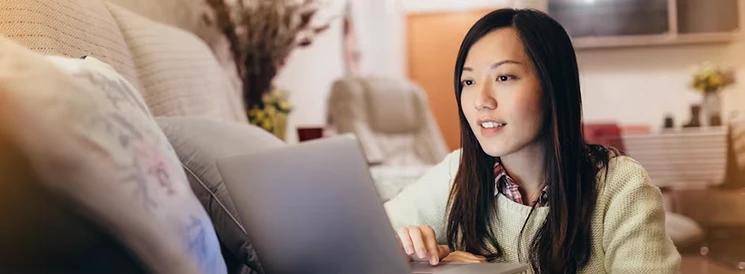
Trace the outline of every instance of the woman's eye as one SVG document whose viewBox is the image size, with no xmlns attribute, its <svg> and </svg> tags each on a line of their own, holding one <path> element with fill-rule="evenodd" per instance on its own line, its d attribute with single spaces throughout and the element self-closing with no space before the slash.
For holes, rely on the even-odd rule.
<svg viewBox="0 0 745 274">
<path fill-rule="evenodd" d="M 462 83 L 463 86 L 469 86 L 473 84 L 473 80 L 463 80 Z"/>
<path fill-rule="evenodd" d="M 497 77 L 497 80 L 502 82 L 511 80 L 515 79 L 515 77 L 510 75 L 502 75 Z"/>
</svg>

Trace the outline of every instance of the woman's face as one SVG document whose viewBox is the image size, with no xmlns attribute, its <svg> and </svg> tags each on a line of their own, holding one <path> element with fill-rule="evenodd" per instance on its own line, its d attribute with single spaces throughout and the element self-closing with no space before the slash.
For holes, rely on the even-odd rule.
<svg viewBox="0 0 745 274">
<path fill-rule="evenodd" d="M 462 91 L 460 96 L 462 109 L 470 127 L 485 153 L 493 157 L 502 157 L 513 153 L 533 144 L 537 138 L 543 124 L 542 95 L 540 84 L 531 62 L 524 50 L 522 43 L 516 31 L 512 28 L 500 28 L 484 36 L 471 47 L 467 55 L 461 77 Z"/>
</svg>

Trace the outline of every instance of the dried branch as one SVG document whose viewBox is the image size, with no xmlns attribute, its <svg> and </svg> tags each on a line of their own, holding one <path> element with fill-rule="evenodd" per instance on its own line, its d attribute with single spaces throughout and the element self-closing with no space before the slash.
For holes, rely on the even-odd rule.
<svg viewBox="0 0 745 274">
<path fill-rule="evenodd" d="M 231 48 L 244 88 L 244 100 L 249 109 L 253 106 L 263 107 L 261 96 L 272 89 L 272 80 L 283 65 L 291 52 L 296 48 L 311 45 L 315 36 L 328 29 L 331 21 L 318 25 L 313 23 L 314 18 L 321 6 L 319 0 L 205 0 L 214 9 L 216 17 L 215 22 L 224 33 L 231 44 Z"/>
</svg>

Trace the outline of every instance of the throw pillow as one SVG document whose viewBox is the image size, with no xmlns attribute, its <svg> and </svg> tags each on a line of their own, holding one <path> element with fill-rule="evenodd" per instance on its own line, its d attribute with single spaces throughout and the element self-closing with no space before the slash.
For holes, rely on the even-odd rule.
<svg viewBox="0 0 745 274">
<path fill-rule="evenodd" d="M 263 272 L 256 254 L 249 241 L 245 230 L 215 164 L 216 160 L 228 156 L 251 153 L 260 150 L 285 145 L 282 141 L 264 130 L 249 124 L 236 122 L 226 122 L 197 117 L 158 117 L 156 120 L 174 148 L 183 165 L 192 188 L 196 195 L 208 211 L 214 223 L 218 236 L 223 244 L 235 256 L 245 264 L 257 272 Z"/>
<path fill-rule="evenodd" d="M 130 253 L 120 242 L 104 232 L 86 216 L 71 208 L 68 202 L 55 195 L 42 186 L 30 163 L 21 150 L 10 137 L 15 132 L 9 132 L 3 120 L 16 114 L 10 108 L 3 105 L 5 101 L 0 101 L 0 220 L 4 220 L 1 225 L 0 242 L 0 273 L 91 273 L 124 274 L 145 273 Z"/>
<path fill-rule="evenodd" d="M 150 115 L 138 93 L 109 66 L 90 57 L 85 60 L 40 56 L 0 36 L 0 108 L 2 112 L 0 124 L 12 144 L 19 148 L 46 189 L 72 203 L 74 207 L 120 241 L 132 252 L 149 273 L 226 273 L 225 266 L 211 221 L 192 191 L 173 149 Z"/>
</svg>

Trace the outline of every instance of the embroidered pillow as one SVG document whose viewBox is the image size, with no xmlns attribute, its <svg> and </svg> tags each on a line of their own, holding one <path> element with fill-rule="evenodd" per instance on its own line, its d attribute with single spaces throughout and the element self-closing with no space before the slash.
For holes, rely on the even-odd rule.
<svg viewBox="0 0 745 274">
<path fill-rule="evenodd" d="M 217 159 L 235 155 L 252 153 L 261 150 L 282 146 L 286 143 L 261 128 L 245 123 L 222 121 L 200 117 L 158 117 L 156 120 L 174 148 L 185 169 L 190 183 L 194 192 L 210 215 L 220 240 L 231 254 L 223 254 L 227 258 L 232 255 L 243 264 L 257 272 L 263 273 L 259 258 L 254 250 L 247 233 L 238 215 L 232 200 L 216 166 Z"/>
<path fill-rule="evenodd" d="M 150 114 L 141 97 L 133 87 L 109 66 L 91 57 L 80 59 L 41 56 L 0 37 L 0 108 L 5 108 L 3 114 L 14 113 L 0 120 L 0 124 L 30 162 L 45 187 L 57 195 L 67 199 L 108 233 L 119 239 L 137 258 L 150 273 L 225 273 L 226 269 L 212 223 L 190 188 L 177 156 Z"/>
</svg>

